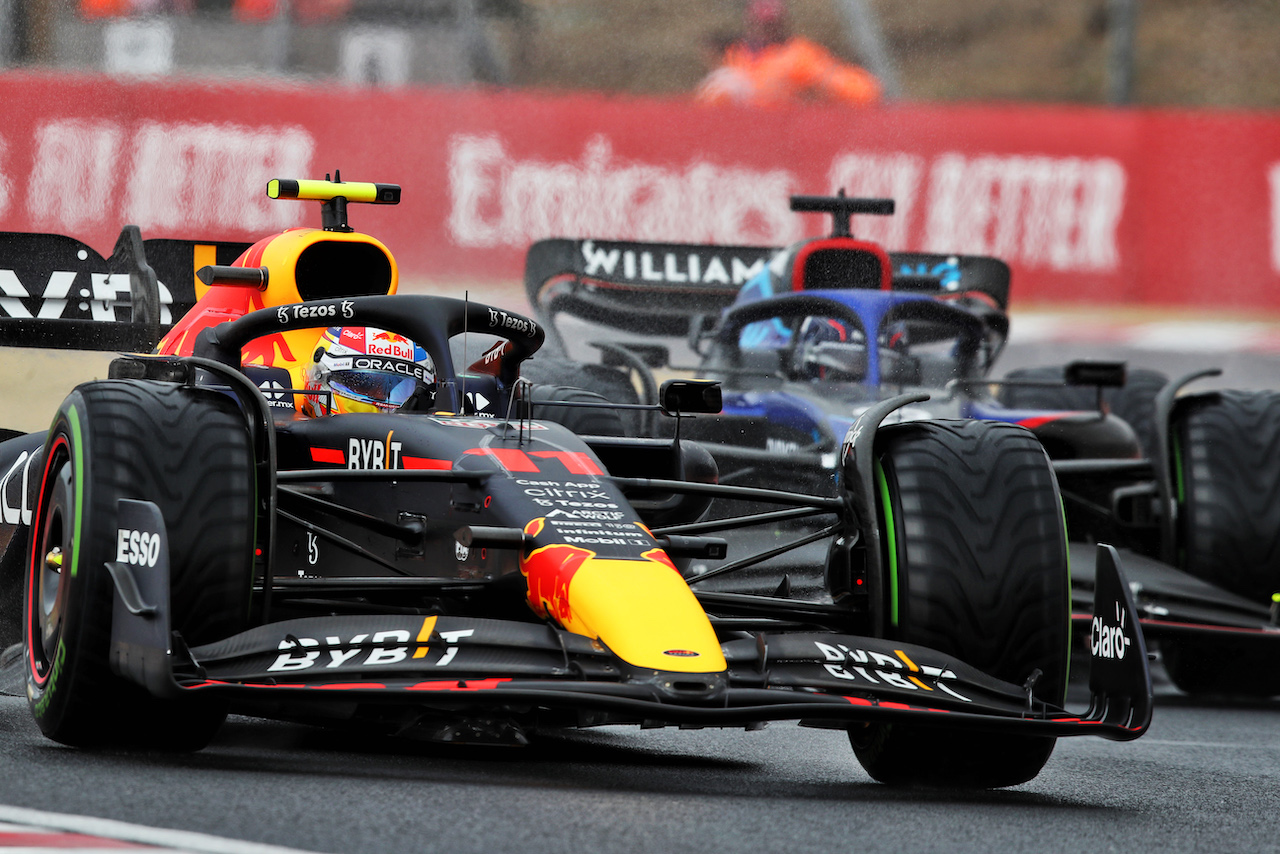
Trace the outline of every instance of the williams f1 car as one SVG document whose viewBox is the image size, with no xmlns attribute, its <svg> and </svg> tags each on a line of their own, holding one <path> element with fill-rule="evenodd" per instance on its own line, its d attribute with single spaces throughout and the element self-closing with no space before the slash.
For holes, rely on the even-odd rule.
<svg viewBox="0 0 1280 854">
<path fill-rule="evenodd" d="M 716 459 L 722 483 L 793 489 L 832 497 L 842 490 L 841 443 L 860 416 L 882 401 L 908 392 L 922 397 L 888 416 L 896 422 L 919 418 L 987 419 L 1022 425 L 1035 434 L 1054 462 L 1073 548 L 1073 609 L 1082 629 L 1092 621 L 1092 548 L 1101 541 L 1121 547 L 1147 636 L 1160 639 L 1168 674 L 1186 692 L 1280 693 L 1275 663 L 1280 644 L 1273 594 L 1280 590 L 1280 393 L 1223 391 L 1181 393 L 1209 370 L 1172 382 L 1151 371 L 1127 371 L 1122 363 L 1081 362 L 1059 368 L 1021 370 L 998 382 L 990 374 L 1008 334 L 1009 267 L 991 257 L 894 252 L 850 235 L 852 216 L 892 214 L 893 201 L 835 197 L 793 197 L 792 209 L 832 215 L 833 233 L 783 248 L 550 239 L 533 244 L 526 259 L 525 290 L 552 343 L 524 367 L 527 377 L 557 376 L 621 402 L 652 403 L 663 372 L 680 371 L 723 383 L 724 413 L 688 424 L 682 436 L 705 443 Z M 826 581 L 813 572 L 821 553 L 803 538 L 811 526 L 791 523 L 796 550 L 771 561 L 820 598 Z M 761 544 L 782 547 L 777 526 L 755 532 Z M 629 429 L 643 434 L 661 426 L 632 415 Z"/>
<path fill-rule="evenodd" d="M 384 244 L 347 226 L 348 203 L 396 201 L 394 185 L 281 180 L 270 183 L 272 197 L 320 201 L 324 227 L 274 234 L 224 261 L 229 245 L 175 242 L 165 259 L 127 230 L 123 250 L 107 260 L 65 237 L 44 255 L 23 235 L 8 235 L 4 264 L 18 263 L 29 295 L 8 303 L 0 341 L 152 350 L 115 359 L 108 379 L 79 385 L 58 408 L 49 431 L 0 443 L 6 582 L 22 579 L 21 658 L 32 714 L 47 737 L 69 744 L 197 748 L 212 738 L 227 711 L 309 722 L 353 722 L 384 732 L 454 742 L 519 743 L 542 728 L 617 725 L 756 728 L 777 719 L 846 730 L 861 763 L 876 780 L 985 787 L 1014 785 L 1037 775 L 1060 735 L 1137 739 L 1150 724 L 1152 687 L 1136 609 L 1112 549 L 1097 550 L 1090 706 L 1066 710 L 1069 585 L 1059 494 L 1047 459 L 1031 432 L 1009 423 L 923 421 L 881 426 L 910 396 L 878 402 L 861 415 L 837 451 L 841 489 L 822 493 L 718 484 L 713 457 L 683 436 L 721 407 L 716 383 L 668 380 L 639 414 L 671 423 L 658 438 L 579 434 L 556 418 L 535 418 L 520 367 L 545 341 L 542 323 L 499 307 L 448 298 L 397 295 L 397 265 Z M 766 595 L 701 589 L 682 569 L 712 559 L 723 578 L 770 559 L 741 549 L 738 530 L 802 518 L 820 521 L 827 595 L 821 602 L 792 595 L 782 575 Z M 50 288 L 123 275 L 103 318 L 77 317 L 74 299 L 50 309 Z M 469 335 L 489 344 L 475 363 L 459 368 L 452 344 Z M 733 499 L 761 508 L 739 517 L 704 518 L 712 501 Z M 169 327 L 157 317 L 165 295 L 186 311 Z M 975 511 L 960 525 L 955 502 Z"/>
</svg>

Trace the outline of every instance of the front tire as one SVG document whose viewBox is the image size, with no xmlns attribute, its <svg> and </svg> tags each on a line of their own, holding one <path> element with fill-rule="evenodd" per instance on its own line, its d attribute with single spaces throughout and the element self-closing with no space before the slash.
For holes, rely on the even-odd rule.
<svg viewBox="0 0 1280 854">
<path fill-rule="evenodd" d="M 251 592 L 254 506 L 252 456 L 245 420 L 230 397 L 213 391 L 156 383 L 109 381 L 84 384 L 72 392 L 59 409 L 45 445 L 43 474 L 29 548 L 23 621 L 30 706 L 39 727 L 51 739 L 73 746 L 140 745 L 165 749 L 199 749 L 212 737 L 226 714 L 225 705 L 194 699 L 158 700 L 111 671 L 109 657 L 114 585 L 104 564 L 117 558 L 117 502 L 123 498 L 152 501 L 163 515 L 169 542 L 171 624 L 191 646 L 219 639 L 247 628 Z"/>
<path fill-rule="evenodd" d="M 1035 698 L 1060 706 L 1064 701 L 1069 660 L 1070 591 L 1065 530 L 1056 480 L 1042 446 L 1028 430 L 1012 425 L 978 421 L 917 422 L 883 429 L 877 441 L 877 475 L 883 507 L 886 568 L 890 577 L 889 636 L 955 657 L 992 676 L 1022 686 L 1036 669 Z M 986 788 L 1016 785 L 1037 776 L 1053 750 L 1055 738 L 955 730 L 944 727 L 894 723 L 872 725 L 849 733 L 857 758 L 871 776 L 884 783 Z"/>
</svg>

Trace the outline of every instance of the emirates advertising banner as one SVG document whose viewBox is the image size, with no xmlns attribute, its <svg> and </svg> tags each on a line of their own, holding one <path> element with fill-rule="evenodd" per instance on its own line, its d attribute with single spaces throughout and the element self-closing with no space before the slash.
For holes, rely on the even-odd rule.
<svg viewBox="0 0 1280 854">
<path fill-rule="evenodd" d="M 461 283 L 516 282 L 530 242 L 551 237 L 781 246 L 830 228 L 824 216 L 789 212 L 789 195 L 835 193 L 896 199 L 895 216 L 855 216 L 852 231 L 894 250 L 996 255 L 1012 265 L 1014 305 L 1121 303 L 1232 309 L 1280 309 L 1280 114 L 1184 112 L 1019 105 L 892 105 L 869 110 L 811 104 L 772 110 L 706 107 L 687 100 L 475 90 L 389 90 L 315 85 L 136 81 L 111 78 L 6 72 L 0 85 L 0 230 L 66 233 L 108 254 L 123 224 L 139 224 L 145 236 L 251 241 L 276 230 L 320 223 L 315 203 L 269 200 L 264 189 L 271 178 L 317 178 L 340 169 L 344 180 L 399 183 L 404 191 L 399 207 L 351 206 L 351 224 L 382 239 L 396 255 L 406 280 Z"/>
</svg>

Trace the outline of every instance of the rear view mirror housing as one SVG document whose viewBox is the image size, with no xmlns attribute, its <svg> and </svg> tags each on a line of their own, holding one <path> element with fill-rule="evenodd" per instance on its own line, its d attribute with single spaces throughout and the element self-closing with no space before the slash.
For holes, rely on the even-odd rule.
<svg viewBox="0 0 1280 854">
<path fill-rule="evenodd" d="M 1126 384 L 1127 371 L 1125 362 L 1080 360 L 1067 364 L 1064 369 L 1064 380 L 1068 386 L 1122 387 Z"/>
<path fill-rule="evenodd" d="M 721 389 L 718 381 L 676 379 L 663 382 L 659 391 L 659 400 L 662 411 L 668 415 L 699 414 L 711 414 L 721 412 L 723 407 Z"/>
</svg>

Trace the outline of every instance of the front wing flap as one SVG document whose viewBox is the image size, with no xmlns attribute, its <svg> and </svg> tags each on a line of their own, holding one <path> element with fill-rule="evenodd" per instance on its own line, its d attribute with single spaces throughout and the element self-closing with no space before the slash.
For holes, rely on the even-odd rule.
<svg viewBox="0 0 1280 854">
<path fill-rule="evenodd" d="M 211 644 L 187 648 L 169 623 L 168 552 L 162 517 L 153 503 L 121 500 L 120 512 L 135 529 L 160 535 L 159 557 L 151 564 L 108 564 L 116 589 L 111 642 L 112 669 L 156 695 L 174 697 L 191 691 L 244 696 L 269 694 L 291 702 L 409 703 L 436 709 L 508 710 L 534 707 L 602 712 L 627 721 L 719 726 L 790 718 L 846 724 L 885 720 L 931 721 L 939 725 L 987 728 L 1053 735 L 1092 734 L 1115 740 L 1137 739 L 1151 722 L 1151 681 L 1132 598 L 1112 549 L 1100 546 L 1090 709 L 1081 715 L 1034 700 L 1022 687 L 997 680 L 935 650 L 886 640 L 829 633 L 777 633 L 724 643 L 727 673 L 637 672 L 597 641 L 543 624 L 464 617 L 382 615 L 303 618 L 264 625 Z"/>
<path fill-rule="evenodd" d="M 1178 637 L 1190 639 L 1216 638 L 1230 641 L 1239 650 L 1257 649 L 1261 653 L 1280 650 L 1280 628 L 1272 611 L 1267 606 L 1225 590 L 1152 558 L 1126 551 L 1123 555 L 1126 578 L 1135 601 L 1140 624 L 1145 637 L 1154 640 Z M 1078 628 L 1087 628 L 1096 609 L 1094 603 L 1096 583 L 1089 567 L 1073 559 L 1073 621 Z"/>
</svg>

